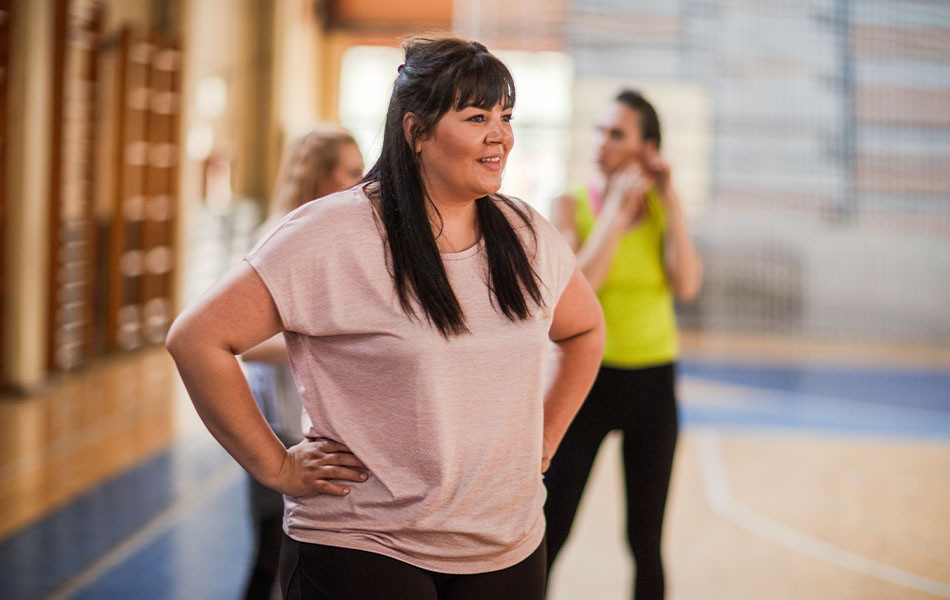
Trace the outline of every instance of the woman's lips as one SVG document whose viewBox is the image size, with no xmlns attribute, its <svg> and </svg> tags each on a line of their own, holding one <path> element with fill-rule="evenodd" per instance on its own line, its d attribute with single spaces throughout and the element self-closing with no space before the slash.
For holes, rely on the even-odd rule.
<svg viewBox="0 0 950 600">
<path fill-rule="evenodd" d="M 487 169 L 491 171 L 500 171 L 502 167 L 502 158 L 499 156 L 494 156 L 490 157 L 486 157 L 478 159 L 476 161 Z"/>
</svg>

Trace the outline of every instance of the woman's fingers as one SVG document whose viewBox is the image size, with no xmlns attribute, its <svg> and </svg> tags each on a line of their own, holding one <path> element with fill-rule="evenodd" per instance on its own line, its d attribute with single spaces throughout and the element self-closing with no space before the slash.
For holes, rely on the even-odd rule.
<svg viewBox="0 0 950 600">
<path fill-rule="evenodd" d="M 647 173 L 656 184 L 662 186 L 666 185 L 669 181 L 671 170 L 669 164 L 656 149 L 650 149 L 645 162 Z"/>
<path fill-rule="evenodd" d="M 638 167 L 630 167 L 619 174 L 618 185 L 618 190 L 622 193 L 621 198 L 624 206 L 629 206 L 636 203 L 646 187 L 646 182 L 642 173 Z"/>
<path fill-rule="evenodd" d="M 317 480 L 314 486 L 314 493 L 340 496 L 344 496 L 350 493 L 350 488 L 324 480 Z"/>
<path fill-rule="evenodd" d="M 641 179 L 643 175 L 643 170 L 641 165 L 634 163 L 625 168 L 621 174 L 627 178 L 631 181 L 637 181 Z"/>
<path fill-rule="evenodd" d="M 317 442 L 317 449 L 328 457 L 332 457 L 335 464 L 344 464 L 361 468 L 365 468 L 365 466 L 352 452 L 348 447 L 338 442 L 331 440 L 324 439 Z M 346 461 L 344 462 L 336 462 L 338 461 Z"/>
<path fill-rule="evenodd" d="M 350 449 L 343 444 L 326 438 L 320 438 L 311 440 L 314 445 L 323 452 L 328 454 L 341 452 L 346 453 L 351 453 Z"/>
<path fill-rule="evenodd" d="M 332 445 L 319 443 L 312 446 L 305 451 L 305 456 L 308 462 L 314 462 L 325 465 L 339 465 L 357 468 L 358 469 L 366 469 L 366 466 L 353 454 L 344 446 L 335 443 Z"/>
<path fill-rule="evenodd" d="M 354 454 L 336 453 L 334 454 L 325 455 L 322 461 L 324 464 L 331 465 L 337 465 L 351 467 L 358 469 L 365 469 L 367 468 Z"/>
<path fill-rule="evenodd" d="M 323 466 L 318 469 L 316 474 L 318 478 L 322 479 L 345 480 L 358 482 L 366 480 L 367 474 L 364 472 L 344 467 L 332 466 Z"/>
<path fill-rule="evenodd" d="M 361 482 L 366 480 L 368 474 L 348 468 L 331 466 L 324 466 L 316 470 L 311 481 L 312 493 L 344 496 L 350 493 L 350 486 L 336 482 L 343 481 Z"/>
</svg>

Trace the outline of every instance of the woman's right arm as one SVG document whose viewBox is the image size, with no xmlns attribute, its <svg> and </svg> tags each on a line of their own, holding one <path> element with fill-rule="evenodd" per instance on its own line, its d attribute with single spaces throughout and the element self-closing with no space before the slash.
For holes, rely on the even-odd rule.
<svg viewBox="0 0 950 600">
<path fill-rule="evenodd" d="M 267 424 L 256 405 L 236 356 L 279 333 L 283 328 L 273 299 L 257 273 L 246 263 L 241 263 L 177 318 L 169 331 L 166 344 L 175 361 L 182 379 L 200 417 L 214 437 L 254 478 L 271 488 L 292 496 L 302 496 L 320 493 L 343 495 L 349 490 L 329 480 L 361 481 L 365 479 L 364 466 L 345 446 L 328 440 L 306 441 L 286 450 Z"/>
</svg>

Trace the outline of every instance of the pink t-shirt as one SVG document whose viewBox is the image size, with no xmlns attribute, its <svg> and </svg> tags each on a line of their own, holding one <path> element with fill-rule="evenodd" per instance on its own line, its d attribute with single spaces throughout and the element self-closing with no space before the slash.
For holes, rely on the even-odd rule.
<svg viewBox="0 0 950 600">
<path fill-rule="evenodd" d="M 284 529 L 294 540 L 375 552 L 439 573 L 479 573 L 506 568 L 528 557 L 541 542 L 545 527 L 542 509 L 546 495 L 540 470 L 542 442 L 542 373 L 553 310 L 574 269 L 574 254 L 556 230 L 528 206 L 538 245 L 517 216 L 499 202 L 523 240 L 540 280 L 545 304 L 527 320 L 514 322 L 495 309 L 488 286 L 484 245 L 442 257 L 451 284 L 463 310 L 471 333 L 445 339 L 417 307 L 417 319 L 410 319 L 401 308 L 387 264 L 387 248 L 370 201 L 359 186 L 307 204 L 290 214 L 252 250 L 247 259 L 272 294 L 282 321 L 291 364 L 306 413 L 313 424 L 308 435 L 336 440 L 348 446 L 371 472 L 367 482 L 351 483 L 349 496 L 285 497 Z"/>
</svg>

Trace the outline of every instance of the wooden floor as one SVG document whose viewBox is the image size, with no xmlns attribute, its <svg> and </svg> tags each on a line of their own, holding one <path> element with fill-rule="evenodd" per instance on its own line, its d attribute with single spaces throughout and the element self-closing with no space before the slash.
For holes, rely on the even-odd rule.
<svg viewBox="0 0 950 600">
<path fill-rule="evenodd" d="M 126 357 L 106 360 L 91 368 L 63 375 L 52 381 L 44 392 L 30 397 L 7 396 L 0 398 L 0 538 L 58 507 L 104 480 L 134 465 L 165 447 L 177 432 L 175 414 L 177 383 L 172 364 L 163 348 L 151 348 Z"/>
<path fill-rule="evenodd" d="M 696 429 L 685 433 L 678 448 L 665 534 L 668 597 L 672 599 L 798 599 L 802 598 L 875 599 L 950 597 L 950 447 L 944 442 L 878 441 L 817 436 L 781 436 Z M 625 599 L 632 575 L 623 538 L 622 488 L 618 438 L 609 438 L 603 447 L 574 532 L 552 575 L 551 599 Z"/>
<path fill-rule="evenodd" d="M 684 425 L 677 452 L 665 533 L 668 599 L 855 598 L 950 598 L 950 387 L 950 362 L 942 349 L 897 350 L 828 347 L 796 349 L 754 340 L 687 339 L 680 395 Z M 125 598 L 135 588 L 134 598 L 237 597 L 250 551 L 241 473 L 214 446 L 190 407 L 165 351 L 155 347 L 60 378 L 38 397 L 0 399 L 0 598 Z M 617 437 L 609 437 L 601 451 L 574 532 L 553 573 L 551 599 L 628 599 L 631 570 L 622 535 L 621 484 Z M 131 473 L 148 477 L 156 469 L 193 472 L 177 483 L 155 482 L 169 500 L 93 552 L 80 540 L 61 544 L 54 559 L 37 549 L 46 521 L 78 519 L 73 507 L 98 503 L 105 521 L 141 499 L 136 488 L 115 491 Z M 807 366 L 818 358 L 841 365 L 842 371 L 803 371 L 802 380 L 786 387 L 787 376 L 758 368 L 765 364 Z M 182 561 L 186 537 L 216 520 L 223 533 L 203 535 L 196 545 L 215 537 L 231 555 L 190 547 L 195 559 Z M 862 381 L 880 389 L 893 374 L 895 389 L 908 389 L 909 397 L 880 402 L 863 402 Z M 213 555 L 227 585 L 197 595 L 185 583 L 209 570 Z M 859 388 L 851 397 L 845 387 L 822 391 L 823 381 L 843 378 Z M 24 575 L 30 564 L 61 560 L 68 566 Z M 40 554 L 18 562 L 25 546 Z M 163 561 L 176 563 L 173 570 L 156 569 Z M 922 382 L 918 397 L 908 383 Z M 173 450 L 189 444 L 199 452 Z M 108 500 L 94 494 L 109 488 Z M 727 369 L 717 363 L 732 355 Z"/>
</svg>

